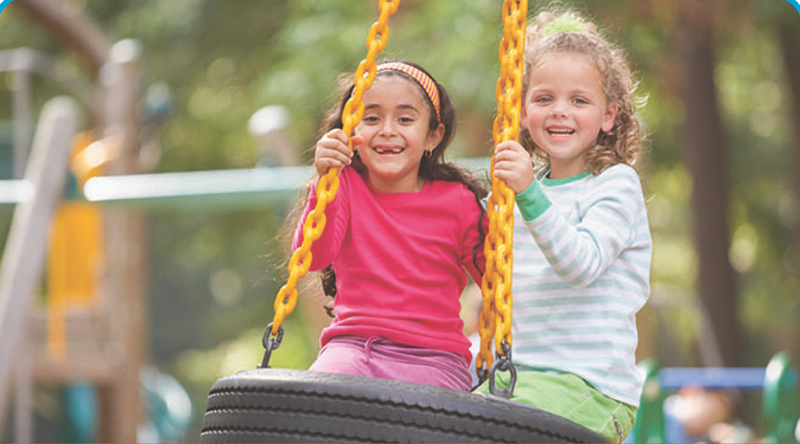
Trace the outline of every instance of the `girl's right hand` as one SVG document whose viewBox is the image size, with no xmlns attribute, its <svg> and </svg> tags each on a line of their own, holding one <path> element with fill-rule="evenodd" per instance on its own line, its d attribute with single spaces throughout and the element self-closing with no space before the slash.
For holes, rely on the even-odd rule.
<svg viewBox="0 0 800 444">
<path fill-rule="evenodd" d="M 350 164 L 354 152 L 349 149 L 347 135 L 340 129 L 334 129 L 325 134 L 316 144 L 314 163 L 318 176 L 322 176 L 331 168 L 341 168 Z M 356 146 L 356 137 L 354 137 L 353 145 Z"/>
<path fill-rule="evenodd" d="M 512 140 L 499 143 L 495 150 L 495 157 L 494 174 L 495 178 L 504 181 L 508 187 L 518 194 L 525 190 L 532 183 L 535 178 L 531 156 L 525 150 L 518 142 Z"/>
</svg>

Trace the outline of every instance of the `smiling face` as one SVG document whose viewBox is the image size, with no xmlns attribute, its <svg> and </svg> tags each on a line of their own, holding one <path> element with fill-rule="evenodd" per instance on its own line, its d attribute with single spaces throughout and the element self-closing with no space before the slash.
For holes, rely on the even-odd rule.
<svg viewBox="0 0 800 444">
<path fill-rule="evenodd" d="M 420 87 L 413 81 L 397 75 L 381 75 L 376 78 L 374 84 L 364 95 L 365 109 L 361 123 L 354 129 L 354 135 L 364 138 L 364 143 L 358 147 L 359 155 L 368 172 L 370 183 L 379 190 L 387 192 L 416 192 L 420 190 L 424 182 L 419 176 L 420 163 L 425 151 L 434 149 L 442 138 L 444 131 L 444 126 L 440 124 L 435 131 L 429 131 L 429 121 L 431 117 L 431 109 Z"/>
<path fill-rule="evenodd" d="M 571 52 L 560 52 L 547 55 L 530 71 L 529 86 L 522 110 L 522 126 L 529 131 L 534 143 L 548 154 L 552 179 L 559 179 L 573 176 L 588 170 L 584 154 L 594 145 L 601 130 L 607 132 L 613 128 L 618 108 L 615 103 L 608 104 L 602 89 L 600 74 L 588 56 Z"/>
</svg>

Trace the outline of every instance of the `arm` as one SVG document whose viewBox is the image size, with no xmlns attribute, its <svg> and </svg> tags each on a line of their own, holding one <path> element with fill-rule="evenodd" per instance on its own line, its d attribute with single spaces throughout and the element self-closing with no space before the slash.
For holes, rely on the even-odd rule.
<svg viewBox="0 0 800 444">
<path fill-rule="evenodd" d="M 551 206 L 551 202 L 543 192 L 539 183 L 535 176 L 530 156 L 517 141 L 508 141 L 500 144 L 496 147 L 495 156 L 494 175 L 496 179 L 502 180 L 515 192 L 518 207 L 522 213 L 524 220 L 529 221 L 538 217 Z"/>
<path fill-rule="evenodd" d="M 574 286 L 583 287 L 592 283 L 608 268 L 633 241 L 636 233 L 636 224 L 642 213 L 646 211 L 640 183 L 637 175 L 630 167 L 623 166 L 610 169 L 598 176 L 590 189 L 579 200 L 580 220 L 574 224 L 569 223 L 563 215 L 552 205 L 537 218 L 525 223 L 529 231 L 534 238 L 557 275 Z"/>
<path fill-rule="evenodd" d="M 520 194 L 535 181 L 535 177 L 531 157 L 517 141 L 507 141 L 498 144 L 495 150 L 494 163 L 494 177 L 505 182 L 507 186 L 513 190 L 516 194 Z"/>
<path fill-rule="evenodd" d="M 316 181 L 310 188 L 307 202 L 295 232 L 292 246 L 293 252 L 301 246 L 304 239 L 303 229 L 308 216 L 317 204 L 316 185 L 329 168 L 342 168 L 350 163 L 352 155 L 347 145 L 347 138 L 341 130 L 332 130 L 318 141 L 315 153 L 315 166 L 317 173 Z M 343 206 L 347 206 L 347 199 L 342 186 L 333 201 L 328 203 L 325 210 L 326 224 L 320 237 L 311 246 L 312 262 L 310 270 L 314 271 L 327 267 L 336 258 L 347 228 L 348 223 L 346 210 L 339 210 Z"/>
<path fill-rule="evenodd" d="M 469 211 L 470 219 L 475 222 L 470 223 L 466 236 L 465 244 L 467 247 L 462 258 L 462 263 L 468 273 L 474 282 L 480 287 L 486 269 L 485 246 L 485 237 L 489 229 L 489 222 L 485 210 L 485 205 L 483 201 L 479 203 L 473 198 L 470 198 L 468 202 L 461 208 L 475 208 L 475 212 Z M 481 227 L 479 231 L 479 224 Z"/>
</svg>

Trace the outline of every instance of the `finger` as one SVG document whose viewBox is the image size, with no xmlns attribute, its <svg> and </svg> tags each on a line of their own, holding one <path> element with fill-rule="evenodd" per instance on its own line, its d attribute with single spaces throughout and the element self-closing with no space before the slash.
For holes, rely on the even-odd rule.
<svg viewBox="0 0 800 444">
<path fill-rule="evenodd" d="M 504 141 L 497 145 L 495 151 L 497 153 L 505 152 L 509 151 L 513 151 L 515 143 L 512 141 Z"/>
<path fill-rule="evenodd" d="M 525 148 L 516 141 L 504 141 L 503 143 L 497 145 L 496 152 L 503 152 L 508 153 L 512 155 L 521 156 L 527 155 Z"/>
<path fill-rule="evenodd" d="M 494 177 L 498 179 L 504 180 L 508 178 L 513 175 L 512 170 L 510 169 L 508 164 L 504 163 L 496 163 L 494 170 Z"/>
<path fill-rule="evenodd" d="M 495 155 L 495 163 L 501 162 L 502 163 L 513 162 L 515 159 L 515 154 L 513 151 L 509 151 L 508 148 L 503 148 L 503 150 L 499 152 Z"/>
<path fill-rule="evenodd" d="M 513 164 L 517 163 L 521 160 L 516 152 L 505 150 L 498 152 L 495 156 L 495 168 L 499 164 L 501 164 L 503 168 L 512 168 Z"/>
<path fill-rule="evenodd" d="M 348 138 L 346 134 L 342 130 L 337 128 L 332 130 L 325 134 L 324 138 L 328 138 L 331 139 L 336 140 L 346 145 L 348 144 Z"/>
<path fill-rule="evenodd" d="M 318 150 L 324 150 L 336 152 L 340 153 L 346 157 L 349 157 L 350 149 L 348 146 L 348 142 L 346 138 L 343 141 L 339 139 L 337 135 L 327 135 L 318 142 L 317 147 Z"/>
<path fill-rule="evenodd" d="M 339 160 L 330 158 L 322 158 L 315 161 L 315 166 L 318 176 L 324 175 L 332 168 L 340 169 L 347 165 Z M 349 158 L 348 161 L 349 164 Z"/>
<path fill-rule="evenodd" d="M 318 146 L 315 156 L 315 163 L 323 163 L 328 166 L 331 166 L 331 163 L 335 163 L 335 166 L 342 166 L 350 164 L 351 158 L 349 149 L 343 146 L 339 142 L 330 147 L 323 145 Z"/>
<path fill-rule="evenodd" d="M 497 180 L 503 182 L 507 186 L 516 192 L 515 188 L 513 184 L 514 182 L 513 175 L 508 174 L 504 172 L 500 172 L 500 174 L 495 174 L 495 180 Z"/>
<path fill-rule="evenodd" d="M 352 146 L 353 151 L 356 151 L 364 146 L 365 142 L 365 138 L 362 136 L 353 136 L 350 141 Z"/>
<path fill-rule="evenodd" d="M 323 138 L 318 143 L 315 152 L 314 164 L 317 171 L 318 175 L 323 175 L 331 168 L 341 168 L 351 163 L 350 151 L 349 148 L 340 142 L 329 138 Z"/>
</svg>

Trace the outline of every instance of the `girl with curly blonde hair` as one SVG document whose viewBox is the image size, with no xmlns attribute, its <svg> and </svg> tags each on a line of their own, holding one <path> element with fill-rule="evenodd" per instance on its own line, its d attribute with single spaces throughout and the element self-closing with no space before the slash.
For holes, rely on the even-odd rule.
<svg viewBox="0 0 800 444">
<path fill-rule="evenodd" d="M 641 155 L 643 134 L 635 113 L 639 102 L 634 95 L 636 84 L 623 52 L 599 35 L 595 26 L 574 12 L 539 14 L 529 25 L 525 62 L 521 117 L 521 143 L 512 140 L 495 146 L 495 178 L 504 181 L 516 194 L 516 203 L 513 253 L 514 335 L 513 362 L 518 373 L 512 399 L 560 415 L 597 432 L 612 442 L 621 442 L 632 430 L 643 384 L 636 366 L 637 329 L 634 317 L 648 299 L 652 244 L 641 183 L 633 167 Z M 496 374 L 496 386 L 509 387 L 510 375 Z M 488 382 L 480 386 L 477 391 L 488 394 Z"/>
</svg>

